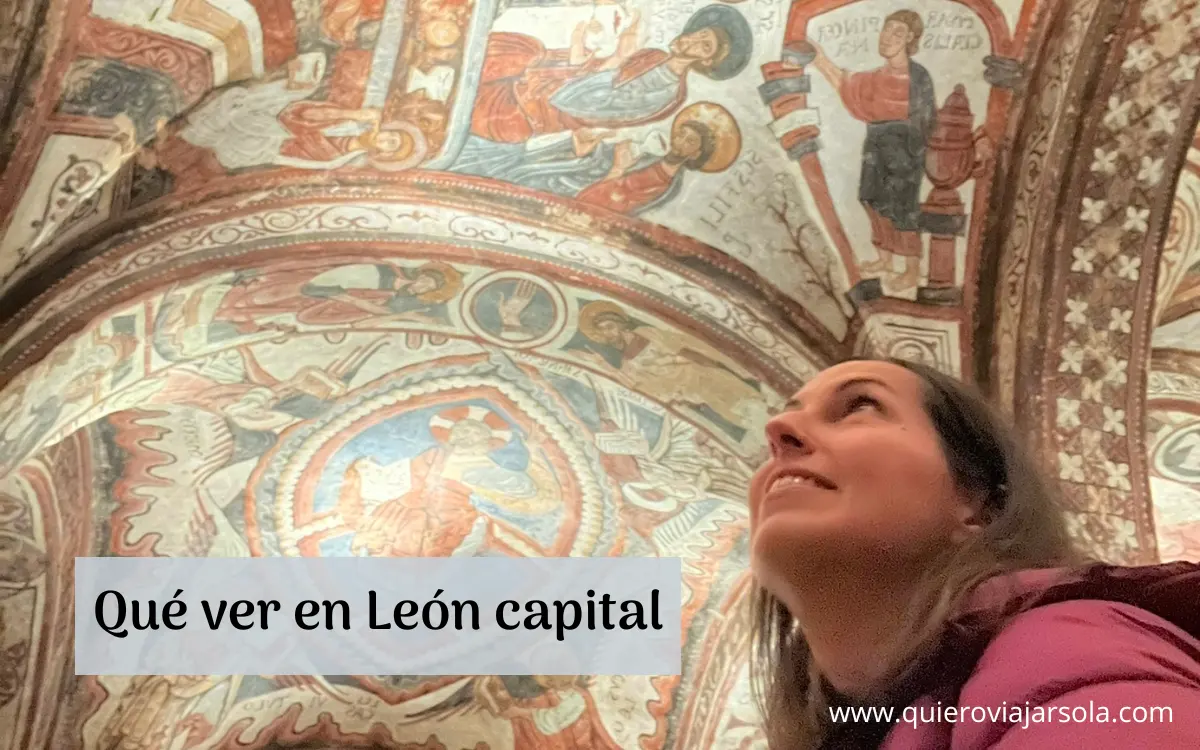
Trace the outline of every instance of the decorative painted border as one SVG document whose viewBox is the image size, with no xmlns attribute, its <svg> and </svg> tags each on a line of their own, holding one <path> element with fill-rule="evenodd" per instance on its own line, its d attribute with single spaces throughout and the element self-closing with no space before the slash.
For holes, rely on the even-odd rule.
<svg viewBox="0 0 1200 750">
<path fill-rule="evenodd" d="M 581 239 L 621 247 L 626 253 L 670 267 L 723 290 L 721 294 L 738 297 L 769 309 L 780 326 L 795 331 L 825 362 L 843 357 L 856 334 L 853 327 L 840 342 L 799 302 L 783 293 L 767 280 L 730 255 L 661 226 L 580 203 L 483 178 L 420 170 L 395 174 L 340 172 L 337 185 L 324 174 L 285 169 L 222 179 L 209 187 L 161 201 L 155 201 L 106 223 L 56 248 L 53 253 L 39 260 L 39 268 L 17 280 L 0 295 L 0 342 L 15 339 L 17 329 L 58 294 L 61 286 L 101 261 L 102 256 L 115 255 L 205 217 L 219 217 L 257 205 L 320 199 L 354 204 L 365 199 L 408 200 L 431 206 L 453 208 L 520 221 L 532 227 L 577 233 Z"/>
<path fill-rule="evenodd" d="M 74 557 L 89 553 L 93 531 L 91 509 L 93 475 L 91 450 L 86 433 L 79 433 L 44 451 L 23 466 L 19 474 L 36 495 L 48 563 L 43 584 L 40 614 L 34 619 L 40 629 L 37 649 L 31 654 L 22 687 L 26 694 L 18 697 L 23 710 L 14 726 L 14 747 L 63 747 L 72 745 L 70 722 L 62 721 L 64 703 L 69 703 L 74 692 L 73 655 L 69 649 L 74 629 Z"/>
<path fill-rule="evenodd" d="M 71 334 L 81 330 L 100 313 L 172 281 L 177 281 L 219 268 L 227 270 L 245 264 L 252 251 L 287 246 L 289 258 L 312 252 L 328 257 L 352 246 L 356 254 L 386 254 L 389 243 L 405 256 L 419 243 L 448 256 L 457 254 L 503 256 L 535 263 L 541 272 L 578 284 L 580 280 L 640 299 L 639 305 L 661 307 L 668 318 L 725 348 L 731 344 L 747 353 L 758 350 L 758 365 L 781 390 L 794 389 L 825 359 L 811 349 L 760 300 L 732 298 L 706 275 L 661 257 L 649 258 L 603 244 L 591 235 L 566 233 L 561 227 L 530 226 L 529 222 L 485 215 L 477 204 L 468 209 L 446 209 L 404 196 L 382 199 L 375 190 L 360 197 L 342 188 L 331 201 L 322 191 L 304 198 L 256 202 L 249 206 L 209 205 L 178 221 L 139 235 L 137 241 L 94 259 L 51 290 L 40 307 L 19 328 L 0 333 L 0 377 L 0 384 L 5 384 Z"/>
<path fill-rule="evenodd" d="M 994 387 L 1056 471 L 1074 534 L 1095 555 L 1123 563 L 1157 559 L 1142 425 L 1158 260 L 1171 210 L 1173 191 L 1161 189 L 1174 183 L 1192 139 L 1200 96 L 1195 79 L 1200 58 L 1200 14 L 1195 1 L 1149 0 L 1124 6 L 1079 0 L 1066 9 L 1066 27 L 1056 59 L 1075 60 L 1078 67 L 1070 72 L 1052 63 L 1040 89 L 1050 112 L 1083 104 L 1079 136 L 1070 142 L 1070 120 L 1047 129 L 1038 110 L 1023 145 L 1035 161 L 1026 165 L 1012 207 L 1017 219 L 1009 230 L 1001 264 L 1007 295 L 1000 300 L 1000 323 L 995 333 Z M 1116 33 L 1102 61 L 1090 60 L 1069 45 L 1100 51 L 1099 39 Z M 1052 94 L 1064 86 L 1061 101 Z"/>
</svg>

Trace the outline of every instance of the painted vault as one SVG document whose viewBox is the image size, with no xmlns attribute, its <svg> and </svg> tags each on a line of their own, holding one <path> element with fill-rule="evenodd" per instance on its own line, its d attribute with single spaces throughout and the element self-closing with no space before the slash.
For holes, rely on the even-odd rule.
<svg viewBox="0 0 1200 750">
<path fill-rule="evenodd" d="M 762 748 L 749 691 L 745 485 L 763 453 L 762 424 L 815 371 L 845 356 L 867 353 L 924 361 L 983 385 L 1012 415 L 1059 481 L 1075 535 L 1097 555 L 1124 562 L 1200 557 L 1200 152 L 1194 144 L 1200 96 L 1200 7 L 1192 0 L 18 0 L 0 5 L 0 674 L 0 748 L 119 750 L 322 747 L 437 749 Z M 74 556 L 451 555 L 682 557 L 685 667 L 679 677 L 189 676 L 104 678 L 74 676 L 72 564 Z M 424 498 L 454 493 L 469 503 L 471 524 L 428 534 L 388 513 L 398 485 Z"/>
</svg>

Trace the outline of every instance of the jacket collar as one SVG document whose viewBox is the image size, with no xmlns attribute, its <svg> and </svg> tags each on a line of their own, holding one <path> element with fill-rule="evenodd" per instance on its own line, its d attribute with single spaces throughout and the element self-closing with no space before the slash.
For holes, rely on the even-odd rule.
<svg viewBox="0 0 1200 750">
<path fill-rule="evenodd" d="M 1067 601 L 1084 599 L 1107 601 L 1135 606 L 1170 622 L 1195 637 L 1200 637 L 1200 564 L 1187 561 L 1145 566 L 1127 567 L 1098 563 L 1076 568 L 1026 570 L 994 577 L 979 585 L 969 599 L 962 615 L 952 622 L 969 628 L 1033 608 Z"/>
</svg>

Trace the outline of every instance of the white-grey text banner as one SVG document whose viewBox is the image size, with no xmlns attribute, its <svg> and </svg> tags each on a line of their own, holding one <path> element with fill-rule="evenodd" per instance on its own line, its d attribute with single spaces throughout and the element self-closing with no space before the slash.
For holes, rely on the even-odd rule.
<svg viewBox="0 0 1200 750">
<path fill-rule="evenodd" d="M 122 558 L 76 558 L 76 673 L 83 675 L 266 674 L 499 675 L 678 675 L 681 661 L 681 560 L 674 558 Z"/>
</svg>

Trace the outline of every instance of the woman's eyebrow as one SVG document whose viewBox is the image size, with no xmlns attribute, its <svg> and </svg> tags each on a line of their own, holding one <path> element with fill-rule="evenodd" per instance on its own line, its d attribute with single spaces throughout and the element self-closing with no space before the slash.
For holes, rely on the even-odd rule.
<svg viewBox="0 0 1200 750">
<path fill-rule="evenodd" d="M 834 394 L 839 393 L 855 385 L 866 384 L 870 384 L 877 385 L 887 390 L 893 390 L 884 382 L 876 378 L 864 377 L 851 378 L 839 384 L 834 390 Z M 803 408 L 802 400 L 798 397 L 794 397 L 788 399 L 778 413 L 783 413 L 796 410 Z"/>
</svg>

